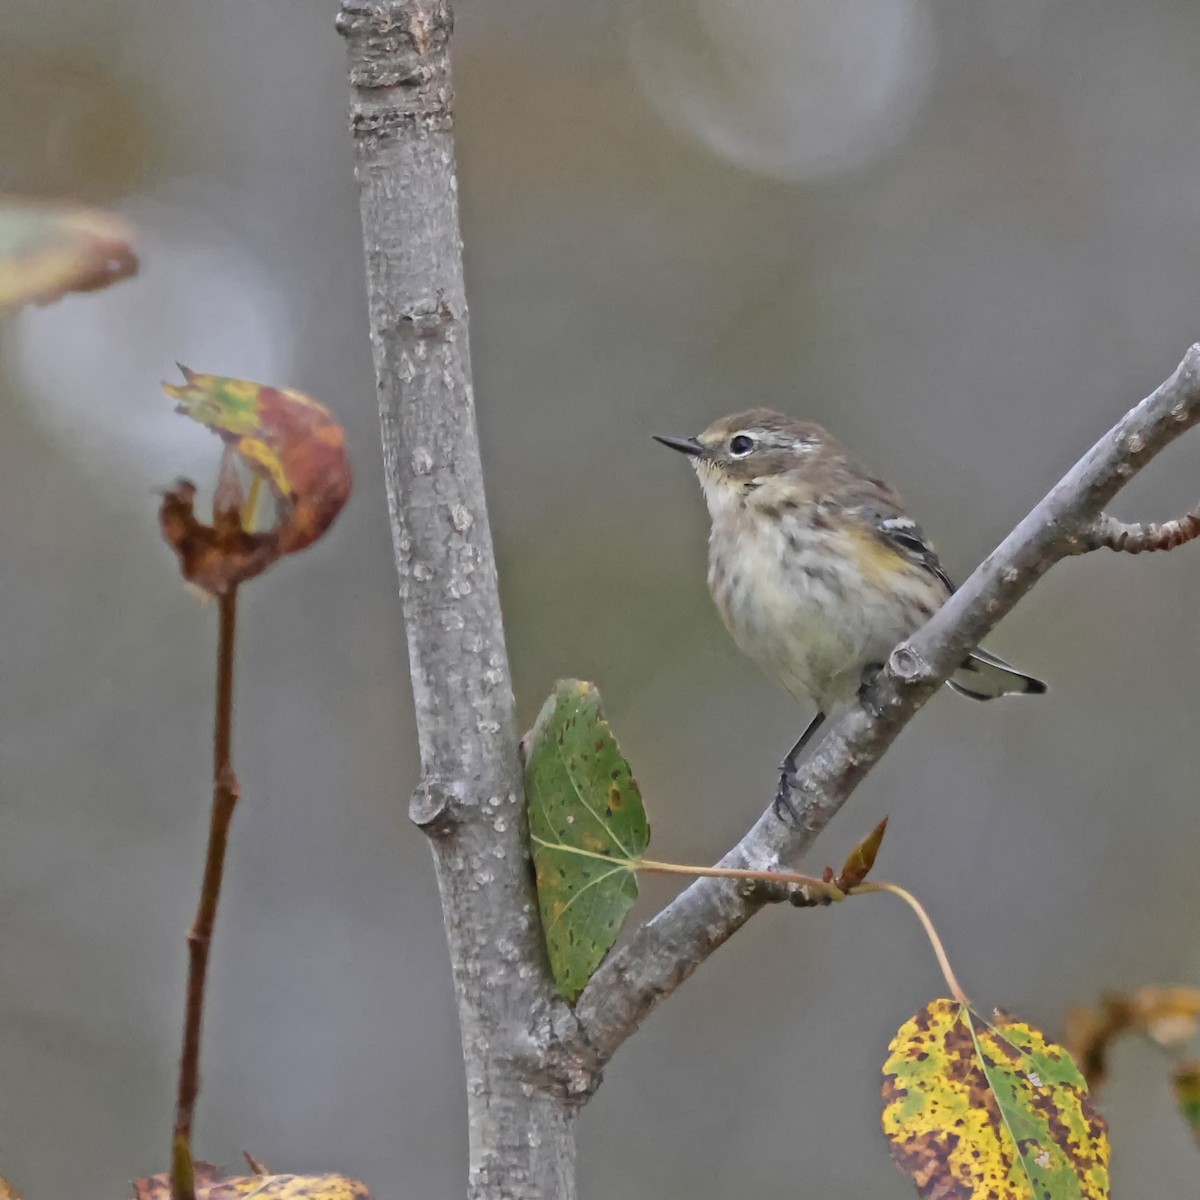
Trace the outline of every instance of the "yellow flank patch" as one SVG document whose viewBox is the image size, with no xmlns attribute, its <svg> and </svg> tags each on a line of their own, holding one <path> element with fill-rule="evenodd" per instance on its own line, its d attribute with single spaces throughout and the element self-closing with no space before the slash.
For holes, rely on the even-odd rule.
<svg viewBox="0 0 1200 1200">
<path fill-rule="evenodd" d="M 914 563 L 903 553 L 887 544 L 871 531 L 852 526 L 846 533 L 851 540 L 851 552 L 855 557 L 864 580 L 887 587 L 895 583 L 897 570 L 913 568 Z"/>
</svg>

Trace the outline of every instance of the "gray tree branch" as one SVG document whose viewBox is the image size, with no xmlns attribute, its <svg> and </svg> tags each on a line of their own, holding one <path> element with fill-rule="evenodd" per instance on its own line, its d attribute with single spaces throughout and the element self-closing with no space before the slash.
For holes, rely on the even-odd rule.
<svg viewBox="0 0 1200 1200">
<path fill-rule="evenodd" d="M 574 1017 L 549 980 L 526 849 L 523 794 L 512 693 L 475 426 L 452 139 L 453 95 L 448 56 L 452 19 L 445 0 L 344 0 L 337 24 L 348 43 L 354 138 L 368 281 L 370 319 L 390 516 L 407 633 L 423 776 L 409 812 L 429 836 L 437 870 L 462 1034 L 469 1110 L 469 1196 L 518 1200 L 572 1199 L 574 1192 L 574 1113 L 596 1084 Z"/>
<path fill-rule="evenodd" d="M 1029 514 L 922 629 L 894 651 L 865 705 L 855 706 L 834 725 L 799 773 L 795 789 L 801 820 L 796 829 L 778 820 L 769 809 L 719 865 L 760 870 L 787 869 L 794 865 L 911 718 L 979 642 L 1059 559 L 1105 546 L 1134 552 L 1178 545 L 1200 531 L 1200 515 L 1193 513 L 1162 526 L 1127 525 L 1114 521 L 1102 509 L 1164 447 L 1200 420 L 1200 345 L 1193 345 L 1170 379 L 1123 417 Z M 603 964 L 575 1005 L 584 1035 L 601 1061 L 606 1061 L 649 1013 L 764 904 L 762 897 L 725 880 L 698 879 Z"/>
</svg>

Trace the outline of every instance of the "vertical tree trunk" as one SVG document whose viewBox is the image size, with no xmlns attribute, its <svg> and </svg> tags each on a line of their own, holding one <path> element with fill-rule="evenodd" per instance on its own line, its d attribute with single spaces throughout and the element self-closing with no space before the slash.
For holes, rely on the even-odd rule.
<svg viewBox="0 0 1200 1200">
<path fill-rule="evenodd" d="M 430 836 L 452 960 L 464 1051 L 470 1124 L 470 1196 L 479 1200 L 570 1200 L 574 1195 L 574 1118 L 578 1105 L 595 1087 L 596 1075 L 579 1054 L 575 1019 L 548 979 L 523 830 L 524 810 L 514 711 L 474 418 L 453 147 L 453 101 L 448 52 L 453 20 L 445 0 L 345 0 L 337 25 L 348 41 L 355 141 L 369 292 L 370 317 L 390 514 L 407 631 L 423 776 L 411 806 L 412 819 Z"/>
</svg>

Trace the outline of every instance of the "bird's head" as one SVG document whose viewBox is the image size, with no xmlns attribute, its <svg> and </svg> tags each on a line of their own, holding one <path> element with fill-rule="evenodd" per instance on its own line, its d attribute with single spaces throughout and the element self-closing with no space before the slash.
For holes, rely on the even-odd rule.
<svg viewBox="0 0 1200 1200">
<path fill-rule="evenodd" d="M 769 409 L 757 408 L 720 418 L 695 438 L 684 438 L 654 435 L 659 442 L 688 456 L 698 476 L 711 514 L 716 517 L 719 513 L 738 505 L 754 492 L 773 494 L 783 489 L 797 493 L 797 500 L 808 499 L 822 470 L 845 456 L 829 433 L 815 423 L 795 420 Z"/>
</svg>

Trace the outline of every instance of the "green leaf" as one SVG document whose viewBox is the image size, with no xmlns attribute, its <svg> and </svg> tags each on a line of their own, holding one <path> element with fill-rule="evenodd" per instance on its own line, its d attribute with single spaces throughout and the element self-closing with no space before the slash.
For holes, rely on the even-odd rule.
<svg viewBox="0 0 1200 1200">
<path fill-rule="evenodd" d="M 903 1026 L 891 1044 L 883 1072 L 883 1126 L 898 1165 L 915 1181 L 920 1197 L 956 1200 L 1103 1200 L 1109 1196 L 1109 1146 L 1105 1124 L 1092 1108 L 1084 1079 L 1069 1054 L 1029 1025 L 997 1011 L 991 1025 L 952 999 L 934 1001 Z"/>
<path fill-rule="evenodd" d="M 852 849 L 846 859 L 841 872 L 836 881 L 838 887 L 843 891 L 848 891 L 864 882 L 872 869 L 888 823 L 888 818 L 884 817 L 867 837 Z"/>
<path fill-rule="evenodd" d="M 602 712 L 599 693 L 591 683 L 565 679 L 556 684 L 525 743 L 525 781 L 532 852 L 542 924 L 552 971 L 563 997 L 573 1003 L 616 940 L 622 921 L 637 897 L 636 864 L 649 843 L 649 828 L 637 785 Z"/>
<path fill-rule="evenodd" d="M 1179 1063 L 1174 1072 L 1172 1079 L 1173 1091 L 1177 1105 L 1196 1140 L 1200 1143 L 1200 1063 L 1194 1062 Z"/>
</svg>

